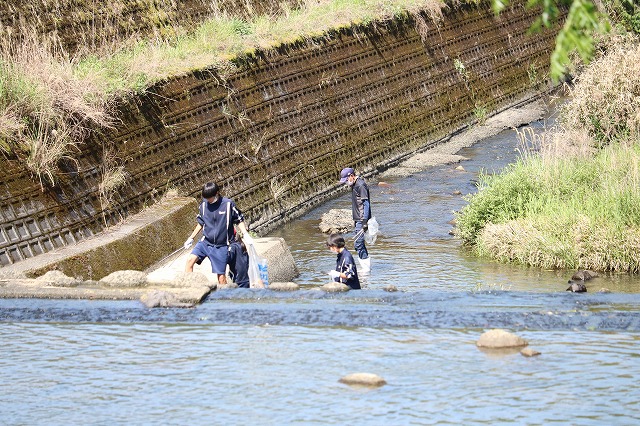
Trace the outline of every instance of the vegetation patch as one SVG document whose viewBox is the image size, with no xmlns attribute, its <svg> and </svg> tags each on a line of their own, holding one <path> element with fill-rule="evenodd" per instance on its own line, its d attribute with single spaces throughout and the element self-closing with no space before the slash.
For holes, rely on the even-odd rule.
<svg viewBox="0 0 640 426">
<path fill-rule="evenodd" d="M 500 260 L 548 268 L 579 268 L 600 270 L 640 272 L 640 180 L 640 90 L 640 44 L 625 39 L 592 64 L 579 78 L 571 93 L 571 100 L 562 110 L 561 127 L 539 135 L 530 129 L 518 131 L 523 152 L 518 161 L 499 174 L 484 174 L 480 176 L 478 193 L 468 197 L 469 204 L 457 214 L 457 235 L 477 253 Z"/>
</svg>

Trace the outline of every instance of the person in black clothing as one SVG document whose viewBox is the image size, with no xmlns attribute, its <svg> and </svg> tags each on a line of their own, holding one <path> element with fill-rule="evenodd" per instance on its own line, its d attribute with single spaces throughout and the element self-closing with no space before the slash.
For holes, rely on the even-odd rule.
<svg viewBox="0 0 640 426">
<path fill-rule="evenodd" d="M 229 249 L 227 262 L 229 266 L 229 271 L 231 279 L 241 288 L 250 288 L 250 282 L 248 273 L 249 265 L 249 256 L 245 245 L 240 236 L 236 234 L 234 239 L 231 243 Z"/>
<path fill-rule="evenodd" d="M 243 216 L 237 208 L 233 200 L 219 195 L 219 188 L 214 182 L 208 182 L 203 186 L 202 195 L 203 199 L 199 207 L 199 213 L 196 218 L 197 224 L 190 236 L 184 243 L 184 248 L 189 249 L 193 245 L 194 239 L 201 230 L 203 235 L 201 240 L 196 244 L 188 258 L 185 267 L 185 272 L 192 272 L 195 264 L 200 264 L 204 258 L 208 257 L 211 263 L 213 273 L 217 274 L 218 284 L 226 284 L 226 270 L 227 260 L 230 243 L 233 239 L 234 225 L 238 226 L 242 233 L 245 244 L 253 244 L 253 239 L 248 233 Z"/>
<path fill-rule="evenodd" d="M 364 179 L 356 174 L 353 168 L 344 168 L 341 172 L 341 177 L 340 182 L 345 183 L 351 187 L 352 197 L 352 215 L 354 222 L 354 249 L 358 252 L 358 257 L 361 267 L 363 273 L 369 272 L 371 267 L 369 255 L 366 247 L 364 235 L 367 230 L 367 221 L 372 218 L 369 193 L 369 189 Z"/>
<path fill-rule="evenodd" d="M 327 247 L 333 252 L 337 254 L 336 269 L 329 272 L 329 274 L 334 281 L 343 283 L 347 285 L 352 289 L 361 289 L 356 267 L 354 259 L 350 252 L 345 247 L 345 240 L 341 234 L 330 234 L 326 243 Z"/>
</svg>

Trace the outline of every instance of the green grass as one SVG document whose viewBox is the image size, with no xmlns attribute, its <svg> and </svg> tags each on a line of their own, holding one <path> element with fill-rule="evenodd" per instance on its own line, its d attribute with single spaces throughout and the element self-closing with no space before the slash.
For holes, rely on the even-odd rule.
<svg viewBox="0 0 640 426">
<path fill-rule="evenodd" d="M 469 202 L 459 213 L 457 219 L 457 234 L 480 255 L 491 257 L 501 261 L 519 263 L 547 268 L 584 268 L 602 270 L 640 271 L 640 247 L 638 243 L 640 239 L 640 140 L 631 145 L 617 143 L 600 150 L 592 157 L 561 157 L 550 160 L 538 155 L 524 157 L 508 167 L 504 172 L 496 175 L 485 174 L 480 177 L 478 193 L 468 198 Z"/>
</svg>

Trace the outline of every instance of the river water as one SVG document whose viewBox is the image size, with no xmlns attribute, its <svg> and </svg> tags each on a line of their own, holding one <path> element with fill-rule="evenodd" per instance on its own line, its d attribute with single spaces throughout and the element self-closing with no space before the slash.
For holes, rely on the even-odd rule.
<svg viewBox="0 0 640 426">
<path fill-rule="evenodd" d="M 101 301 L 0 300 L 0 425 L 127 424 L 263 425 L 308 424 L 418 425 L 509 424 L 634 425 L 640 423 L 640 350 L 640 278 L 626 275 L 604 276 L 587 282 L 589 293 L 577 294 L 564 291 L 572 271 L 542 271 L 532 268 L 504 265 L 471 257 L 449 233 L 454 212 L 466 202 L 453 192 L 472 193 L 478 170 L 497 171 L 515 159 L 517 144 L 513 129 L 463 150 L 465 171 L 455 170 L 456 165 L 437 166 L 405 178 L 385 179 L 389 187 L 370 181 L 373 211 L 381 227 L 377 243 L 369 247 L 372 258 L 372 273 L 364 278 L 365 290 L 332 295 L 316 290 L 329 279 L 325 273 L 335 265 L 335 256 L 324 247 L 325 236 L 317 230 L 320 216 L 331 208 L 350 208 L 348 191 L 271 234 L 286 238 L 299 269 L 300 292 L 278 293 L 262 290 L 227 290 L 214 293 L 195 309 L 145 309 L 139 302 Z M 515 351 L 496 353 L 480 351 L 475 344 L 482 331 L 501 327 L 524 337 L 541 355 L 528 358 Z M 357 371 L 380 374 L 389 384 L 377 389 L 353 388 L 338 382 L 340 377 Z M 400 291 L 383 291 L 391 283 Z"/>
</svg>

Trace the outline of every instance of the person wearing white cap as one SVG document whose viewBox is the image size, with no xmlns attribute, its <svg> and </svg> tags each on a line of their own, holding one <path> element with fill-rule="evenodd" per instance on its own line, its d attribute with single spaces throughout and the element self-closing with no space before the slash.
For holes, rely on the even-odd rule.
<svg viewBox="0 0 640 426">
<path fill-rule="evenodd" d="M 352 214 L 355 225 L 354 234 L 354 248 L 358 254 L 361 272 L 365 273 L 371 271 L 370 258 L 365 243 L 364 235 L 367 229 L 367 223 L 371 217 L 371 209 L 369 193 L 369 189 L 364 179 L 356 174 L 353 168 L 348 167 L 342 170 L 340 176 L 340 182 L 350 186 L 352 194 Z"/>
</svg>

